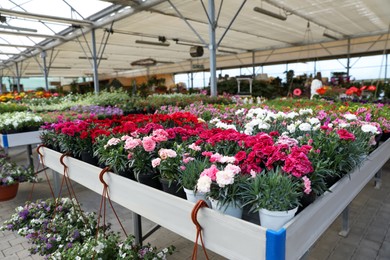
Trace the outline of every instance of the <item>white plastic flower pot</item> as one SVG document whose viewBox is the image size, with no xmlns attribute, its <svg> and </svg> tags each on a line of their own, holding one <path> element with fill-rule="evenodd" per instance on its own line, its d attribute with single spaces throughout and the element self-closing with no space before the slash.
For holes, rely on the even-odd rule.
<svg viewBox="0 0 390 260">
<path fill-rule="evenodd" d="M 223 214 L 228 215 L 241 219 L 242 217 L 243 210 L 241 207 L 237 206 L 235 206 L 231 203 L 227 205 L 218 205 L 218 200 L 217 200 L 210 198 L 211 206 L 212 204 L 212 209 L 216 209 L 215 210 L 220 212 Z"/>
<path fill-rule="evenodd" d="M 266 228 L 274 230 L 278 230 L 283 227 L 284 223 L 285 224 L 292 219 L 295 215 L 298 209 L 298 207 L 295 208 L 288 211 L 270 211 L 266 209 L 260 209 L 259 212 L 260 221 L 260 225 Z"/>
<path fill-rule="evenodd" d="M 200 192 L 195 193 L 193 190 L 187 189 L 183 187 L 185 194 L 186 192 L 186 197 L 188 201 L 195 203 L 196 203 L 200 200 L 204 200 L 211 209 L 211 204 L 209 200 L 207 199 L 206 198 L 205 194 Z"/>
</svg>

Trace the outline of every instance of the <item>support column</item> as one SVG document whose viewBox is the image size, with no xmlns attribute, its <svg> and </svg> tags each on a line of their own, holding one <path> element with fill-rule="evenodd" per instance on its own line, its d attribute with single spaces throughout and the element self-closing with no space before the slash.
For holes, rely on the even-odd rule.
<svg viewBox="0 0 390 260">
<path fill-rule="evenodd" d="M 388 61 L 388 53 L 386 53 L 385 56 L 385 72 L 384 79 L 384 83 L 386 83 L 387 79 L 387 75 Z"/>
<path fill-rule="evenodd" d="M 214 0 L 209 0 L 209 16 L 210 20 L 209 27 L 209 33 L 210 41 L 209 45 L 210 59 L 210 86 L 211 96 L 217 96 L 216 67 L 216 50 L 215 23 L 215 5 Z"/>
<path fill-rule="evenodd" d="M 193 71 L 190 72 L 191 82 L 191 89 L 195 88 L 194 87 L 193 80 Z"/>
<path fill-rule="evenodd" d="M 203 87 L 207 86 L 206 85 L 205 76 L 205 71 L 203 71 Z"/>
<path fill-rule="evenodd" d="M 347 54 L 347 77 L 351 76 L 350 75 L 350 52 L 351 42 L 349 37 L 348 39 Z"/>
<path fill-rule="evenodd" d="M 48 77 L 48 71 L 46 61 L 46 51 L 42 51 L 41 53 L 41 57 L 43 61 L 43 68 L 45 83 L 45 90 L 47 91 L 49 90 Z"/>
<path fill-rule="evenodd" d="M 255 54 L 253 50 L 252 52 L 252 75 L 253 79 L 254 79 L 256 75 L 255 66 Z"/>
<path fill-rule="evenodd" d="M 91 30 L 92 40 L 92 51 L 93 69 L 94 86 L 94 90 L 95 94 L 98 94 L 99 92 L 99 83 L 98 74 L 97 61 L 96 44 L 95 29 L 93 29 Z"/>
<path fill-rule="evenodd" d="M 15 63 L 16 69 L 16 80 L 17 88 L 17 92 L 20 92 L 20 75 L 19 66 L 17 62 Z"/>
</svg>

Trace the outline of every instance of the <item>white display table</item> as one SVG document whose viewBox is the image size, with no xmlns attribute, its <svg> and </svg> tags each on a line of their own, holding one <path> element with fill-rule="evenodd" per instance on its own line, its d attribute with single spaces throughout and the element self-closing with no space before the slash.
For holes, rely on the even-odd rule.
<svg viewBox="0 0 390 260">
<path fill-rule="evenodd" d="M 206 248 L 230 259 L 265 259 L 269 260 L 300 259 L 337 217 L 389 159 L 390 141 L 388 140 L 372 153 L 366 160 L 363 165 L 331 187 L 331 192 L 326 192 L 282 228 L 277 231 L 266 229 L 258 225 L 239 219 L 221 214 L 211 209 L 203 208 L 199 211 L 198 220 L 203 229 L 204 240 Z M 110 198 L 117 203 L 186 238 L 195 241 L 196 229 L 191 219 L 191 214 L 194 204 L 182 199 L 138 183 L 109 172 L 104 175 L 104 180 L 109 185 Z M 104 186 L 99 179 L 100 168 L 88 164 L 71 157 L 65 157 L 63 162 L 67 165 L 69 177 L 75 181 L 96 192 L 100 195 Z M 60 162 L 61 153 L 45 148 L 41 148 L 44 165 L 62 174 L 64 169 Z"/>
<path fill-rule="evenodd" d="M 27 151 L 28 155 L 29 165 L 33 167 L 32 150 L 32 145 L 41 143 L 40 136 L 42 132 L 43 131 L 29 131 L 31 132 L 26 132 L 10 134 L 0 134 L 0 146 L 4 148 L 4 149 L 7 155 L 8 153 L 8 148 L 20 146 L 27 146 Z"/>
</svg>

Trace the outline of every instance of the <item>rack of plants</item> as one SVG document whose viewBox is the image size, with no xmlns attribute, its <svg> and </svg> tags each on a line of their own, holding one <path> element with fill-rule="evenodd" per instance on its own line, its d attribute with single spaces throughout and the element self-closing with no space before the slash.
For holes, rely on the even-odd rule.
<svg viewBox="0 0 390 260">
<path fill-rule="evenodd" d="M 327 192 L 318 198 L 278 231 L 271 230 L 247 221 L 224 215 L 211 209 L 203 208 L 198 212 L 198 220 L 203 230 L 205 246 L 215 252 L 230 259 L 265 259 L 269 260 L 300 259 L 336 218 L 390 158 L 390 154 L 386 152 L 390 149 L 390 141 L 386 141 L 367 157 L 362 166 L 343 178 L 331 187 L 331 192 Z M 111 199 L 119 204 L 184 237 L 191 240 L 195 239 L 196 229 L 191 220 L 191 214 L 194 204 L 183 199 L 171 195 L 164 192 L 141 184 L 112 173 L 108 173 L 103 177 L 109 188 Z M 101 168 L 90 165 L 71 157 L 65 157 L 64 162 L 68 167 L 68 174 L 71 179 L 100 194 L 103 188 L 102 184 L 99 180 L 99 175 Z M 46 166 L 58 172 L 62 173 L 64 169 L 59 160 L 62 154 L 47 148 L 42 148 L 43 160 Z"/>
</svg>

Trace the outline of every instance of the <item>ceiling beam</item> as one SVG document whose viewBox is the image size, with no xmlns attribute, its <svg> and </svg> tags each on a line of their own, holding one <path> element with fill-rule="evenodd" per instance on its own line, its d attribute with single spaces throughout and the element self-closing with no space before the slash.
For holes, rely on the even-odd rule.
<svg viewBox="0 0 390 260">
<path fill-rule="evenodd" d="M 0 47 L 8 47 L 23 48 L 33 48 L 42 49 L 42 46 L 36 45 L 31 45 L 15 44 L 8 44 L 8 43 L 6 44 L 0 43 Z"/>
<path fill-rule="evenodd" d="M 143 2 L 137 6 L 125 10 L 112 16 L 109 15 L 109 13 L 114 13 L 123 8 L 123 6 L 111 6 L 92 16 L 88 19 L 93 19 L 94 22 L 93 27 L 88 27 L 81 29 L 68 28 L 59 33 L 59 35 L 51 36 L 45 38 L 49 39 L 46 39 L 38 44 L 42 46 L 42 50 L 35 50 L 31 51 L 30 55 L 37 55 L 43 50 L 49 50 L 54 48 L 64 43 L 64 41 L 71 41 L 82 35 L 90 32 L 94 28 L 102 28 L 115 21 L 121 20 L 128 17 L 153 7 L 166 1 L 167 0 L 148 0 L 150 1 Z M 19 58 L 18 60 L 14 60 L 13 62 L 21 61 L 27 58 Z M 74 33 L 65 37 L 60 35 L 65 35 L 72 32 Z M 0 7 L 0 12 L 2 10 Z"/>
<path fill-rule="evenodd" d="M 31 13 L 6 9 L 0 8 L 0 12 L 3 16 L 4 15 L 27 18 L 39 20 L 49 21 L 53 22 L 62 23 L 73 25 L 92 26 L 93 22 L 92 21 L 84 20 L 73 19 L 69 18 L 61 17 L 46 15 Z"/>
<path fill-rule="evenodd" d="M 51 38 L 63 40 L 65 39 L 65 37 L 60 35 L 52 35 L 42 34 L 30 33 L 22 32 L 6 31 L 0 30 L 0 35 L 3 34 L 13 35 L 20 36 L 36 37 L 41 38 Z"/>
<path fill-rule="evenodd" d="M 328 30 L 335 32 L 340 35 L 344 38 L 348 38 L 349 36 L 333 28 L 331 28 L 327 26 L 312 19 L 312 18 L 305 15 L 294 10 L 294 9 L 281 4 L 277 3 L 273 0 L 263 0 L 269 4 L 288 12 L 288 13 L 293 14 L 310 22 L 311 23 L 316 24 L 316 25 Z"/>
</svg>

